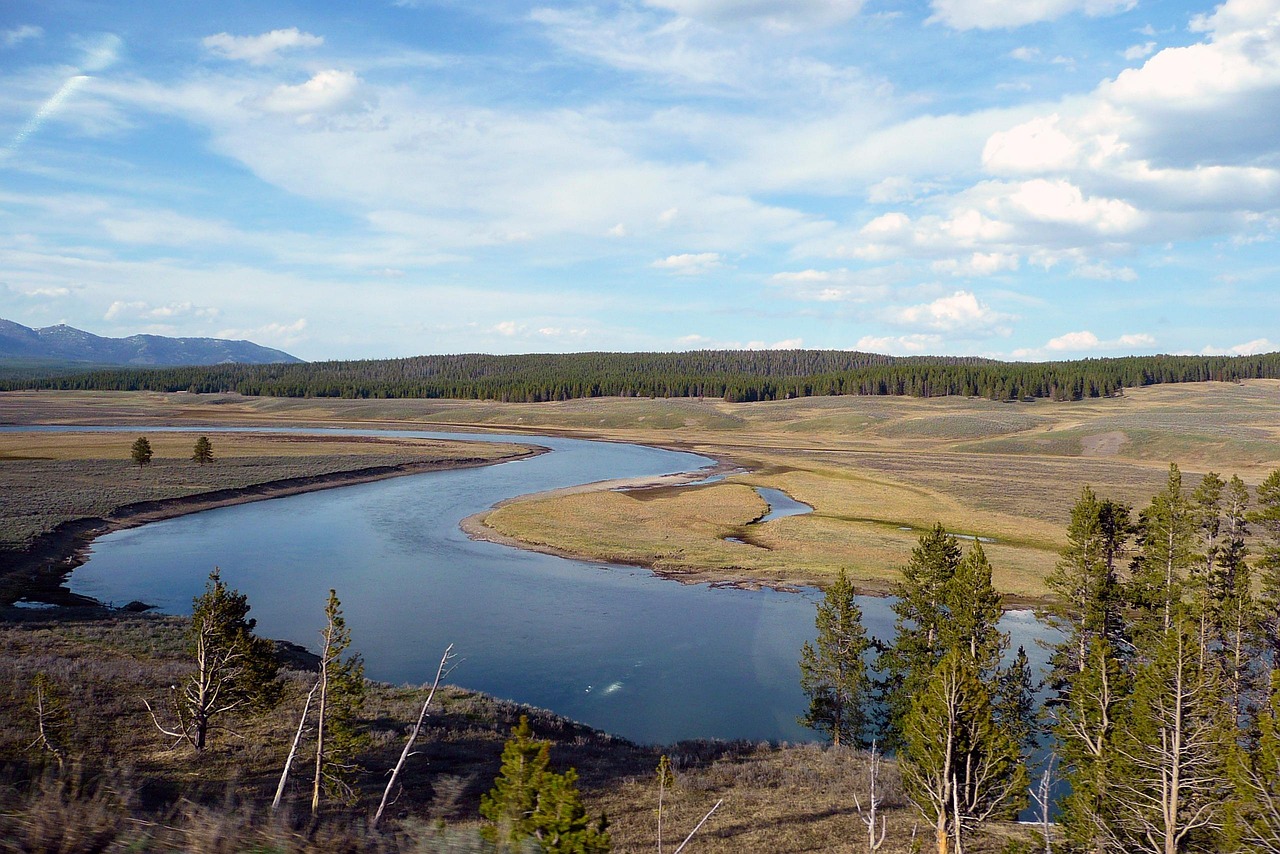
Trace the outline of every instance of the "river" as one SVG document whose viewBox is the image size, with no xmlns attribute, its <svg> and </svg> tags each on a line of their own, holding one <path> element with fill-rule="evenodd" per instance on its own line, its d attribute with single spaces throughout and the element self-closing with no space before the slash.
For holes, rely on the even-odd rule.
<svg viewBox="0 0 1280 854">
<path fill-rule="evenodd" d="M 138 598 L 173 613 L 186 613 L 215 564 L 230 585 L 248 594 L 259 633 L 316 647 L 328 589 L 336 589 L 368 677 L 397 683 L 429 680 L 446 645 L 454 644 L 457 657 L 449 682 L 550 710 L 636 741 L 662 743 L 691 738 L 799 741 L 816 736 L 795 722 L 805 708 L 797 663 L 802 643 L 813 638 L 815 590 L 788 593 L 678 584 L 643 569 L 576 561 L 469 539 L 459 529 L 460 520 L 510 497 L 594 481 L 694 470 L 712 462 L 701 456 L 633 445 L 552 437 L 400 431 L 349 431 L 360 434 L 509 441 L 546 446 L 553 453 L 498 465 L 409 476 L 201 512 L 103 536 L 70 581 L 73 591 L 118 604 Z M 1011 612 L 1001 624 L 1040 666 L 1045 655 L 1033 642 L 1048 632 L 1028 612 Z M 869 632 L 883 639 L 893 633 L 889 599 L 865 597 L 860 600 Z M 157 428 L 128 427 L 130 433 L 157 432 Z"/>
</svg>

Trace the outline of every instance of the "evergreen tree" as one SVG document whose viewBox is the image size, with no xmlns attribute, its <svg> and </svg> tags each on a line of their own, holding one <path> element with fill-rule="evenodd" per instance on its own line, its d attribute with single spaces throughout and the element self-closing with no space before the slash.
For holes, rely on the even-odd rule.
<svg viewBox="0 0 1280 854">
<path fill-rule="evenodd" d="M 326 605 L 326 625 L 322 632 L 323 639 L 317 708 L 316 747 L 311 812 L 318 811 L 322 794 L 350 804 L 357 796 L 351 782 L 358 769 L 353 758 L 367 742 L 367 737 L 356 728 L 357 716 L 365 695 L 364 668 L 362 657 L 357 653 L 343 658 L 351 639 L 335 590 L 331 589 Z"/>
<path fill-rule="evenodd" d="M 187 635 L 187 650 L 196 668 L 183 679 L 181 692 L 174 685 L 172 699 L 177 728 L 158 727 L 164 732 L 190 744 L 196 751 L 204 751 L 212 731 L 227 727 L 221 722 L 250 710 L 269 706 L 279 698 L 279 687 L 275 680 L 278 665 L 271 642 L 252 634 L 257 621 L 247 617 L 250 608 L 245 595 L 227 587 L 216 568 L 210 575 L 204 593 L 193 600 L 193 611 Z"/>
<path fill-rule="evenodd" d="M 196 462 L 201 466 L 213 462 L 214 457 L 211 443 L 207 437 L 202 435 L 196 440 L 193 451 L 192 460 Z"/>
<path fill-rule="evenodd" d="M 591 822 L 582 805 L 576 787 L 577 774 L 573 769 L 561 775 L 549 770 L 549 742 L 534 739 L 526 716 L 522 715 L 503 751 L 500 772 L 491 791 L 481 798 L 480 815 L 489 822 L 482 830 L 483 837 L 501 846 L 518 846 L 526 840 L 534 840 L 542 850 L 570 854 L 594 854 L 611 850 L 606 818 Z"/>
<path fill-rule="evenodd" d="M 823 601 L 817 605 L 816 625 L 817 631 L 816 645 L 805 642 L 800 663 L 802 689 L 810 700 L 809 711 L 799 721 L 806 726 L 829 734 L 834 745 L 866 746 L 865 733 L 870 682 L 864 657 L 872 645 L 861 623 L 862 613 L 855 600 L 856 591 L 842 568 L 835 582 L 826 592 Z"/>
<path fill-rule="evenodd" d="M 1261 588 L 1260 601 L 1272 662 L 1280 661 L 1280 468 L 1269 474 L 1257 489 L 1257 509 L 1248 516 L 1261 536 L 1261 551 L 1256 563 Z"/>
<path fill-rule="evenodd" d="M 926 820 L 933 826 L 938 854 L 949 854 L 952 839 L 959 843 L 989 819 L 1011 817 L 1025 797 L 1027 774 L 1016 735 L 1003 729 L 996 718 L 994 698 L 982 680 L 979 667 L 964 648 L 951 648 L 930 672 L 919 693 L 913 697 L 903 723 L 902 749 L 898 752 L 905 793 Z"/>
<path fill-rule="evenodd" d="M 1195 559 L 1194 542 L 1196 520 L 1191 503 L 1183 492 L 1181 472 L 1176 464 L 1171 464 L 1166 488 L 1152 498 L 1150 505 L 1140 514 L 1138 529 L 1139 554 L 1135 557 L 1130 595 L 1137 610 L 1134 629 L 1140 634 L 1163 633 L 1171 631 L 1174 613 L 1183 596 L 1186 576 Z"/>
<path fill-rule="evenodd" d="M 1236 836 L 1244 850 L 1280 854 L 1280 669 L 1272 671 L 1268 701 L 1259 711 L 1257 719 L 1258 739 L 1242 778 L 1240 794 L 1248 799 L 1242 804 Z"/>
<path fill-rule="evenodd" d="M 902 573 L 902 581 L 894 585 L 895 641 L 879 656 L 877 668 L 884 676 L 880 685 L 881 707 L 885 716 L 884 735 L 889 746 L 897 747 L 901 744 L 902 723 L 910 709 L 911 698 L 917 695 L 942 657 L 944 650 L 943 637 L 947 630 L 948 613 L 947 606 L 948 585 L 959 567 L 962 555 L 958 541 L 939 524 L 921 537 Z"/>
<path fill-rule="evenodd" d="M 146 437 L 139 437 L 134 442 L 131 447 L 130 453 L 131 461 L 141 468 L 150 464 L 153 457 L 153 452 L 149 442 Z"/>
<path fill-rule="evenodd" d="M 1064 642 L 1058 645 L 1052 657 L 1053 671 L 1049 681 L 1057 687 L 1084 668 L 1092 640 L 1102 637 L 1114 645 L 1124 637 L 1124 604 L 1116 565 L 1123 556 L 1132 532 L 1129 507 L 1100 498 L 1086 485 L 1072 510 L 1068 533 L 1068 545 L 1054 570 L 1045 580 L 1054 596 L 1049 608 L 1048 622 L 1064 634 Z"/>
<path fill-rule="evenodd" d="M 1118 850 L 1173 854 L 1180 852 L 1221 850 L 1227 803 L 1234 795 L 1231 773 L 1236 748 L 1236 726 L 1224 701 L 1220 675 L 1213 662 L 1202 657 L 1199 641 L 1199 615 L 1180 607 L 1174 609 L 1169 630 L 1153 637 L 1157 645 L 1150 656 L 1141 661 L 1135 672 L 1131 696 L 1122 707 L 1116 727 L 1115 748 L 1107 782 L 1113 813 L 1107 831 Z"/>
</svg>

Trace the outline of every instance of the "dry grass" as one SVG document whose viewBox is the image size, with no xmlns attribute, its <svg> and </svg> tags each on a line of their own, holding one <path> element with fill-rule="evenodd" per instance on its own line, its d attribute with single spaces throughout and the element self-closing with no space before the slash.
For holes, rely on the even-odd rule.
<svg viewBox="0 0 1280 854">
<path fill-rule="evenodd" d="M 51 620 L 28 613 L 21 622 L 0 622 L 0 837 L 0 851 L 180 850 L 193 852 L 270 851 L 484 851 L 476 839 L 479 800 L 498 772 L 502 745 L 520 714 L 527 714 L 536 737 L 551 740 L 553 766 L 578 768 L 585 803 L 592 813 L 608 812 L 616 852 L 651 852 L 656 840 L 654 772 L 661 752 L 670 755 L 677 784 L 664 798 L 665 843 L 670 851 L 720 797 L 725 802 L 698 836 L 696 851 L 856 851 L 859 827 L 852 797 L 865 789 L 866 762 L 863 753 L 814 745 L 780 746 L 735 742 L 687 742 L 664 748 L 634 745 L 547 713 L 451 687 L 438 694 L 386 827 L 376 832 L 366 826 L 424 695 L 424 687 L 372 683 L 360 719 L 372 742 L 362 758 L 361 798 L 354 807 L 327 806 L 318 822 L 308 821 L 304 802 L 308 794 L 305 766 L 295 774 L 285 816 L 271 816 L 266 809 L 307 687 L 314 676 L 301 670 L 285 672 L 285 698 L 275 711 L 236 724 L 242 738 L 220 737 L 203 757 L 175 749 L 151 725 L 140 700 L 158 700 L 187 667 L 182 650 L 183 619 L 140 616 Z M 29 750 L 35 723 L 25 700 L 36 672 L 44 672 L 73 709 L 74 725 L 64 744 L 72 760 L 60 775 L 50 758 Z M 907 852 L 917 816 L 902 797 L 890 762 L 884 776 L 890 834 L 885 854 Z M 1008 828 L 973 849 L 995 852 Z"/>
<path fill-rule="evenodd" d="M 82 518 L 106 518 L 122 507 L 223 491 L 244 489 L 274 482 L 331 476 L 370 468 L 484 462 L 520 455 L 525 450 L 516 445 L 418 440 L 277 436 L 245 433 L 211 434 L 216 462 L 201 467 L 190 460 L 194 435 L 155 433 L 147 434 L 155 455 L 152 464 L 141 469 L 128 460 L 134 434 L 14 432 L 0 434 L 0 551 L 21 549 L 60 524 Z"/>
<path fill-rule="evenodd" d="M 1123 397 L 1070 403 L 868 397 L 817 398 L 749 404 L 707 400 L 601 399 L 532 404 L 461 401 L 367 401 L 260 399 L 226 395 L 0 393 L 0 422 L 235 424 L 357 424 L 392 428 L 466 424 L 507 430 L 548 431 L 682 447 L 743 464 L 753 472 L 716 487 L 644 495 L 603 492 L 532 500 L 504 507 L 489 520 L 497 529 L 527 541 L 589 557 L 648 564 L 689 577 L 791 583 L 824 580 L 843 565 L 867 587 L 881 587 L 907 559 L 919 531 L 939 521 L 955 532 L 996 539 L 988 548 L 1003 592 L 1036 598 L 1063 542 L 1069 510 L 1085 483 L 1102 495 L 1142 506 L 1161 485 L 1169 462 L 1179 462 L 1194 487 L 1196 473 L 1213 470 L 1257 484 L 1280 460 L 1280 380 L 1159 386 L 1130 390 Z M 761 505 L 742 485 L 778 486 L 817 512 L 743 529 Z M 755 546 L 724 543 L 724 536 L 742 536 Z"/>
</svg>

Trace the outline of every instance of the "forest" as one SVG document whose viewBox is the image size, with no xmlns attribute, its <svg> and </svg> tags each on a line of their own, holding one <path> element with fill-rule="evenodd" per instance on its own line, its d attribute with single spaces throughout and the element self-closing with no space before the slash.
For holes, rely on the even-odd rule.
<svg viewBox="0 0 1280 854">
<path fill-rule="evenodd" d="M 1036 363 L 953 357 L 895 357 L 847 351 L 817 350 L 708 350 L 678 353 L 595 353 L 500 355 L 468 354 L 425 356 L 399 359 L 262 365 L 231 364 L 157 369 L 118 368 L 44 377 L 19 376 L 0 381 L 0 390 L 33 389 L 237 393 L 254 396 L 295 397 L 470 399 L 512 402 L 538 402 L 612 396 L 663 398 L 720 398 L 733 403 L 834 395 L 965 396 L 1001 400 L 1037 399 L 1070 400 L 1113 396 L 1128 388 L 1170 383 L 1280 378 L 1280 353 L 1246 356 L 1147 356 Z"/>
</svg>

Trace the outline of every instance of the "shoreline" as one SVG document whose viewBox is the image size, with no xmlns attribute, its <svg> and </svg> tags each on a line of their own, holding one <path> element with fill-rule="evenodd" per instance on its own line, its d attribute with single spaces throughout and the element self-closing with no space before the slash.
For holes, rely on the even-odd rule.
<svg viewBox="0 0 1280 854">
<path fill-rule="evenodd" d="M 69 592 L 63 585 L 68 575 L 85 562 L 96 539 L 110 533 L 209 510 L 429 472 L 479 467 L 527 459 L 549 452 L 545 447 L 530 445 L 525 452 L 494 459 L 461 458 L 372 466 L 331 473 L 266 481 L 248 486 L 207 491 L 172 498 L 121 505 L 105 516 L 83 517 L 67 521 L 38 536 L 24 550 L 0 550 L 0 604 L 10 605 L 22 599 L 62 606 L 102 606 L 101 602 Z"/>
<path fill-rule="evenodd" d="M 748 472 L 743 467 L 726 459 L 716 459 L 716 465 L 709 470 L 654 476 L 606 480 L 505 499 L 484 510 L 465 517 L 459 524 L 460 529 L 471 539 L 585 563 L 643 568 L 659 578 L 689 585 L 706 584 L 713 588 L 752 590 L 770 589 L 780 592 L 796 593 L 807 587 L 822 588 L 815 584 L 779 581 L 768 581 L 732 576 L 717 570 L 675 570 L 661 569 L 646 561 L 602 557 L 577 553 L 551 545 L 526 541 L 500 532 L 485 523 L 488 515 L 499 508 L 534 497 L 543 499 L 595 491 L 615 490 L 624 491 L 668 488 L 688 486 L 717 475 Z M 1052 604 L 1052 599 L 1001 593 L 1003 612 L 1027 610 L 1039 612 Z M 893 595 L 891 583 L 853 577 L 859 595 L 883 598 Z"/>
</svg>

